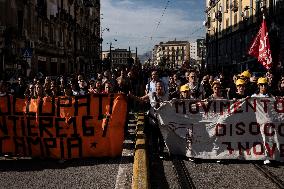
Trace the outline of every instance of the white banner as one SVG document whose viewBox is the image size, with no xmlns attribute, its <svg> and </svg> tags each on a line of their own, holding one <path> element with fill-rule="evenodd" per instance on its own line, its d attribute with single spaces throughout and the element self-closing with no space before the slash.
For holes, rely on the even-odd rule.
<svg viewBox="0 0 284 189">
<path fill-rule="evenodd" d="M 232 159 L 255 160 L 261 160 L 268 159 L 282 161 L 284 160 L 284 99 L 262 98 L 249 98 L 249 99 L 237 101 L 222 100 L 206 101 L 194 101 L 190 100 L 180 101 L 173 101 L 167 102 L 156 111 L 155 116 L 157 116 L 159 126 L 167 146 L 172 154 L 183 155 L 190 157 L 206 159 Z"/>
</svg>

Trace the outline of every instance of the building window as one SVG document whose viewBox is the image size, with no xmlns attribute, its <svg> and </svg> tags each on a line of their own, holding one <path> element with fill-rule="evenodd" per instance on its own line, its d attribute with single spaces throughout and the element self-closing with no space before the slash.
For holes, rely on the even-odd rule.
<svg viewBox="0 0 284 189">
<path fill-rule="evenodd" d="M 226 2 L 225 7 L 226 5 L 225 10 L 227 10 L 229 9 L 229 0 L 226 0 Z"/>
<path fill-rule="evenodd" d="M 227 18 L 226 21 L 226 29 L 228 29 L 229 25 L 229 18 Z"/>
</svg>

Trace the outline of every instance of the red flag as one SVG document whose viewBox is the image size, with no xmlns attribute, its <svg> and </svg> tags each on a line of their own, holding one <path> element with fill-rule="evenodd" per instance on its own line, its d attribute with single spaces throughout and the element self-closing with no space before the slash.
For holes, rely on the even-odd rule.
<svg viewBox="0 0 284 189">
<path fill-rule="evenodd" d="M 269 40 L 267 28 L 265 19 L 264 18 L 261 27 L 250 48 L 248 54 L 257 58 L 260 63 L 267 69 L 270 69 L 272 66 L 272 58 L 270 49 L 270 45 Z"/>
</svg>

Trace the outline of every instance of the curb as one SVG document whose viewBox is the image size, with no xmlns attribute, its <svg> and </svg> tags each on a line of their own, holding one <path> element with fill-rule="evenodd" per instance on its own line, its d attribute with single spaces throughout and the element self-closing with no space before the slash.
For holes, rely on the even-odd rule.
<svg viewBox="0 0 284 189">
<path fill-rule="evenodd" d="M 144 114 L 139 112 L 137 120 L 136 133 L 136 138 L 135 151 L 133 168 L 132 189 L 147 189 L 149 188 L 149 184 L 148 182 L 149 178 L 148 163 L 147 149 L 146 136 L 144 133 L 144 125 L 145 127 L 144 120 Z"/>
</svg>

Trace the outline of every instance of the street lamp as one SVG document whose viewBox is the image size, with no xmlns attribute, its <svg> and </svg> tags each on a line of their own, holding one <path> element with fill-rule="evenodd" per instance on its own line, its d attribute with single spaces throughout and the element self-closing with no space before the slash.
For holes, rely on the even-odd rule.
<svg viewBox="0 0 284 189">
<path fill-rule="evenodd" d="M 109 57 L 110 62 L 111 72 L 113 71 L 113 67 L 112 56 L 112 47 L 113 49 L 112 45 L 112 41 L 108 42 L 110 43 L 106 43 L 109 44 L 109 55 L 110 59 Z M 114 39 L 112 40 L 116 42 L 117 40 L 118 39 Z"/>
</svg>

